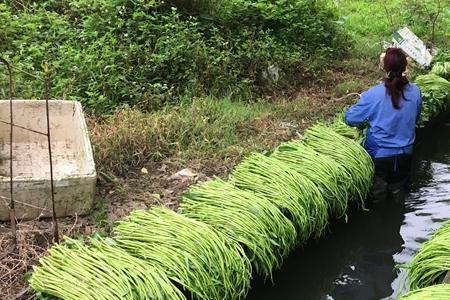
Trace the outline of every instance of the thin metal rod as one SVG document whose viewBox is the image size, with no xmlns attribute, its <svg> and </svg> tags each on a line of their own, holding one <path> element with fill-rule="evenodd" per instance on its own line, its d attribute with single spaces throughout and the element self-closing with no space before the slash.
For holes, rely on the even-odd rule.
<svg viewBox="0 0 450 300">
<path fill-rule="evenodd" d="M 8 70 L 9 78 L 9 89 L 10 111 L 10 200 L 9 207 L 11 226 L 13 237 L 13 245 L 16 246 L 17 242 L 17 235 L 16 222 L 15 207 L 13 185 L 13 132 L 14 128 L 13 123 L 13 84 L 11 67 L 8 61 L 0 57 L 0 61 L 5 65 Z"/>
<path fill-rule="evenodd" d="M 14 244 L 15 246 L 17 241 L 16 234 L 16 223 L 13 194 L 13 178 L 12 155 L 12 149 L 13 131 L 14 127 L 20 128 L 28 131 L 42 135 L 47 136 L 49 156 L 50 170 L 51 199 L 52 201 L 52 215 L 54 231 L 54 241 L 59 244 L 59 234 L 55 203 L 54 181 L 53 174 L 53 163 L 52 156 L 51 137 L 50 128 L 49 105 L 49 83 L 50 79 L 49 75 L 49 71 L 46 66 L 45 69 L 46 76 L 44 80 L 40 77 L 23 70 L 10 65 L 7 61 L 0 57 L 0 62 L 6 65 L 8 69 L 10 77 L 10 106 L 11 116 L 9 124 L 11 128 L 10 139 L 10 168 L 11 186 L 10 209 L 12 227 L 14 238 Z M 14 124 L 13 119 L 12 93 L 13 85 L 11 68 L 35 78 L 44 81 L 45 86 L 44 89 L 44 96 L 46 103 L 47 134 L 38 131 Z M 2 123 L 8 124 L 8 122 L 0 121 Z"/>
<path fill-rule="evenodd" d="M 15 127 L 28 131 L 41 135 L 47 136 L 47 133 L 45 133 L 35 130 L 18 125 L 14 124 L 12 124 L 13 127 Z M 0 123 L 6 124 L 8 125 L 12 125 L 10 124 L 12 123 L 0 120 Z"/>
<path fill-rule="evenodd" d="M 42 81 L 43 81 L 41 77 L 37 76 L 26 71 L 17 67 L 13 66 L 11 66 L 11 68 L 16 70 L 29 76 L 39 80 Z"/>
<path fill-rule="evenodd" d="M 52 154 L 51 139 L 50 125 L 49 106 L 49 78 L 47 77 L 45 81 L 45 93 L 44 95 L 46 103 L 46 108 L 47 130 L 48 149 L 49 153 L 50 173 L 51 196 L 52 206 L 52 218 L 54 230 L 54 241 L 59 244 L 59 234 L 57 218 L 56 214 L 55 201 L 54 189 L 53 166 Z"/>
</svg>

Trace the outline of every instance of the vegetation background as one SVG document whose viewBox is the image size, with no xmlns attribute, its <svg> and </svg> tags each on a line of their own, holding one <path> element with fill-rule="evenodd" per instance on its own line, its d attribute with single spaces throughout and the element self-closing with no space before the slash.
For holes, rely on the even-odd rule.
<svg viewBox="0 0 450 300">
<path fill-rule="evenodd" d="M 51 98 L 80 100 L 88 113 L 95 117 L 94 143 L 99 145 L 95 150 L 99 168 L 115 174 L 124 174 L 149 162 L 159 161 L 180 152 L 189 157 L 223 153 L 228 147 L 242 144 L 235 131 L 243 122 L 275 112 L 275 118 L 282 119 L 286 112 L 283 107 L 273 106 L 274 101 L 296 100 L 298 92 L 311 82 L 322 82 L 325 73 L 338 64 L 345 68 L 366 69 L 365 60 L 375 59 L 382 50 L 384 41 L 389 42 L 392 32 L 403 26 L 408 26 L 427 42 L 446 48 L 450 42 L 449 0 L 340 1 L 318 0 L 255 0 L 194 0 L 149 1 L 145 0 L 6 0 L 0 6 L 0 54 L 16 67 L 34 75 L 51 81 Z M 43 81 L 20 72 L 15 72 L 15 96 L 22 98 L 43 98 Z M 363 86 L 362 80 L 355 78 L 338 86 L 336 92 L 340 96 Z M 2 72 L 0 91 L 0 98 L 7 98 L 6 78 Z M 290 102 L 287 111 L 291 111 L 293 107 L 306 105 Z M 123 117 L 127 118 L 128 124 L 118 121 Z"/>
<path fill-rule="evenodd" d="M 224 176 L 245 155 L 254 150 L 262 151 L 272 148 L 282 141 L 297 137 L 312 123 L 329 118 L 357 99 L 345 96 L 352 92 L 360 92 L 379 81 L 384 74 L 378 69 L 378 57 L 394 31 L 406 25 L 426 42 L 440 49 L 448 49 L 450 44 L 450 0 L 226 0 L 3 0 L 0 4 L 0 55 L 15 65 L 15 94 L 17 98 L 43 99 L 44 80 L 51 81 L 51 98 L 81 101 L 87 114 L 97 167 L 100 176 L 98 198 L 92 215 L 83 220 L 66 220 L 71 233 L 89 234 L 97 230 L 108 230 L 110 224 L 134 208 L 143 208 L 156 203 L 176 206 L 178 197 L 190 184 L 215 176 Z M 45 222 L 32 224 L 41 234 L 27 232 L 30 224 L 22 224 L 22 240 L 31 252 L 24 249 L 22 258 L 0 261 L 0 274 L 8 274 L 0 288 L 13 295 L 24 286 L 23 275 L 45 250 Z M 0 70 L 0 98 L 8 98 L 6 74 Z M 179 180 L 171 175 L 184 168 L 193 170 L 193 177 Z M 0 243 L 2 247 L 8 240 L 0 233 Z"/>
</svg>

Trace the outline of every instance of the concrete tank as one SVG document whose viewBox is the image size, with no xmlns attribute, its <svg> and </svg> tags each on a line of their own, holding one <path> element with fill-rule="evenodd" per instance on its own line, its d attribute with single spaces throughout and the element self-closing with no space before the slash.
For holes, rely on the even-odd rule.
<svg viewBox="0 0 450 300">
<path fill-rule="evenodd" d="M 50 121 L 56 213 L 58 217 L 87 214 L 92 207 L 95 195 L 96 173 L 92 150 L 82 108 L 79 102 L 53 100 L 49 102 L 50 114 Z M 28 220 L 43 217 L 51 217 L 50 169 L 47 137 L 14 126 L 13 147 L 13 186 L 16 216 L 18 220 Z M 46 133 L 47 129 L 45 105 L 45 101 L 35 100 L 13 100 L 13 116 L 15 125 Z M 10 125 L 0 122 L 0 220 L 9 221 L 10 175 L 10 164 L 9 155 Z M 0 100 L 0 121 L 10 122 L 9 100 Z"/>
</svg>

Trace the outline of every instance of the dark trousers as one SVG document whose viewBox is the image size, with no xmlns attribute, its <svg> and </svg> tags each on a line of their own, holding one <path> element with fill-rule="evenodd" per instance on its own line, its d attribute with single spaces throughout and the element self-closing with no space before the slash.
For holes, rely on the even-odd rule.
<svg viewBox="0 0 450 300">
<path fill-rule="evenodd" d="M 410 180 L 412 157 L 411 155 L 400 155 L 396 156 L 383 158 L 373 158 L 375 166 L 375 174 L 371 191 L 367 203 L 368 208 L 372 207 L 378 204 L 389 202 L 394 202 L 399 203 L 403 202 L 410 189 Z"/>
</svg>

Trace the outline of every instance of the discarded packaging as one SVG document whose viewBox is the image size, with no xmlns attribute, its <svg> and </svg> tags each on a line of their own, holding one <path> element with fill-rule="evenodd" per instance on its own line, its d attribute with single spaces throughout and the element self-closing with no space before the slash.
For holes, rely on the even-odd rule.
<svg viewBox="0 0 450 300">
<path fill-rule="evenodd" d="M 430 52 L 427 48 L 423 41 L 416 36 L 413 32 L 406 27 L 404 27 L 398 31 L 393 34 L 393 41 L 395 46 L 400 48 L 409 56 L 414 60 L 423 68 L 429 67 L 431 64 L 433 58 Z"/>
</svg>

